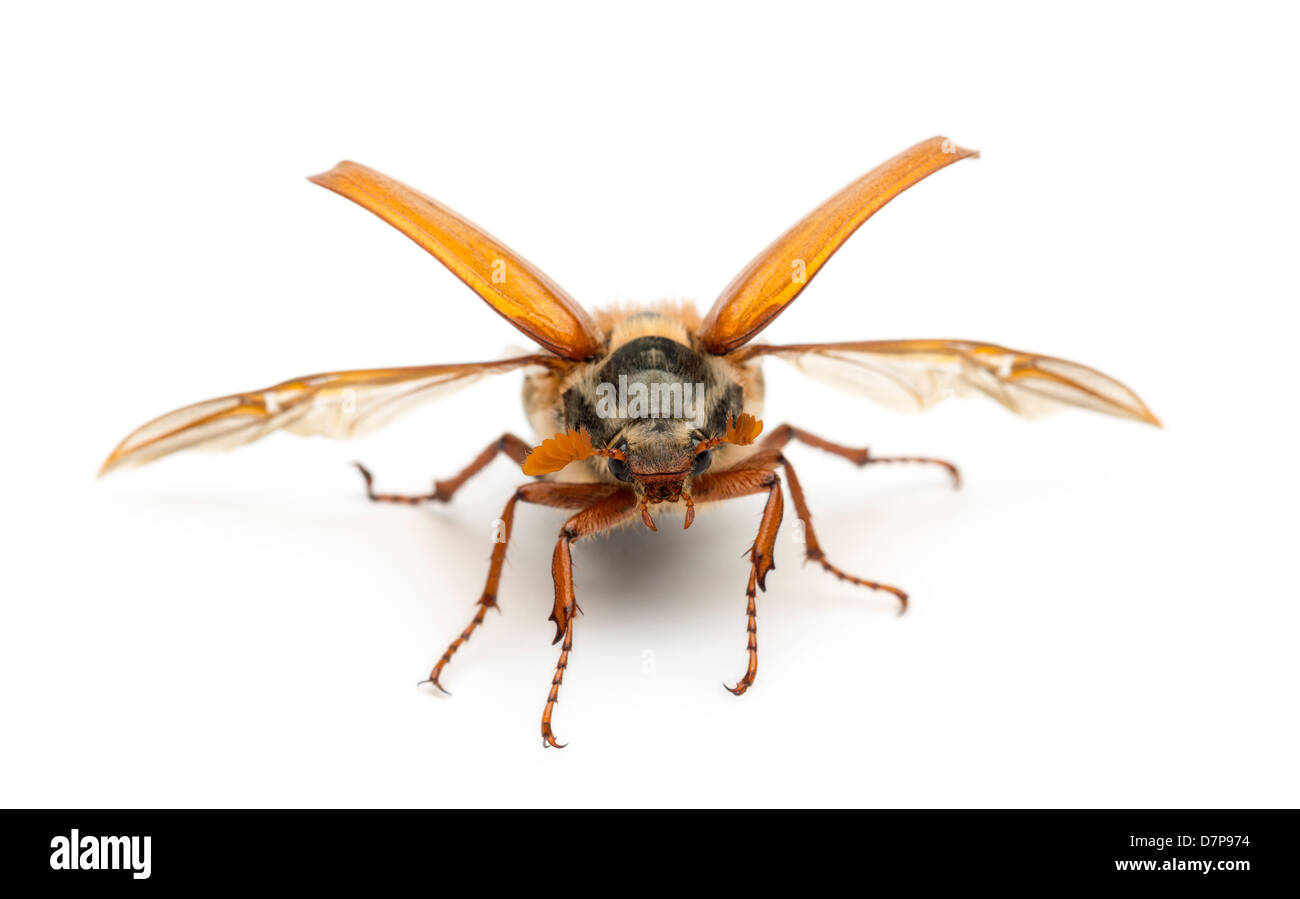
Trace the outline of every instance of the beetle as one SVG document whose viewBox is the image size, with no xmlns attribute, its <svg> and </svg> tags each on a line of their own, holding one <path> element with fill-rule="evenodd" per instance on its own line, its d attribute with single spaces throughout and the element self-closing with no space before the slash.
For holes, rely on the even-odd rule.
<svg viewBox="0 0 1300 899">
<path fill-rule="evenodd" d="M 785 449 L 795 440 L 864 466 L 883 463 L 932 464 L 944 468 L 958 487 L 961 475 L 951 462 L 924 457 L 877 456 L 785 424 L 764 433 L 762 361 L 771 356 L 851 384 L 879 402 L 923 409 L 952 394 L 985 394 L 1018 414 L 1075 406 L 1159 426 L 1159 421 L 1132 390 L 1105 374 L 1075 362 L 974 340 L 890 340 L 781 345 L 756 344 L 755 338 L 793 302 L 838 249 L 872 215 L 904 190 L 952 163 L 979 155 L 936 136 L 903 151 L 846 186 L 786 231 L 741 270 L 702 318 L 688 303 L 665 303 L 611 309 L 592 315 L 538 268 L 453 210 L 378 171 L 347 161 L 310 180 L 366 208 L 420 245 L 539 347 L 538 351 L 496 361 L 328 372 L 292 378 L 267 388 L 222 396 L 167 413 L 132 432 L 110 453 L 100 473 L 147 462 L 190 447 L 223 448 L 250 442 L 276 430 L 334 437 L 354 436 L 442 393 L 488 375 L 524 372 L 523 404 L 538 445 L 505 432 L 451 479 L 437 480 L 427 495 L 376 493 L 370 471 L 359 465 L 370 500 L 414 504 L 450 501 L 463 484 L 503 453 L 533 478 L 512 492 L 500 516 L 501 529 L 474 617 L 433 666 L 427 681 L 441 690 L 444 667 L 498 604 L 498 590 L 517 505 L 524 502 L 574 511 L 559 531 L 552 558 L 554 642 L 561 647 L 540 724 L 544 745 L 560 748 L 552 728 L 552 717 L 572 649 L 578 604 L 573 581 L 572 544 L 636 520 L 655 531 L 657 518 L 679 513 L 690 528 L 697 505 L 757 494 L 767 496 L 758 531 L 748 553 L 746 671 L 730 690 L 740 696 L 754 683 L 757 670 L 756 596 L 765 586 L 784 509 L 783 478 L 804 533 L 804 556 L 840 579 L 893 595 L 905 609 L 908 595 L 897 587 L 850 575 L 828 560 L 813 530 L 809 508 Z"/>
</svg>

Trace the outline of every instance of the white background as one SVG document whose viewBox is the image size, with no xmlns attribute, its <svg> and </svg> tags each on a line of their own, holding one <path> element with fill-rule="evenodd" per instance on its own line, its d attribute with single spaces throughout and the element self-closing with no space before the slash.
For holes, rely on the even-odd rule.
<svg viewBox="0 0 1300 899">
<path fill-rule="evenodd" d="M 725 6 L 421 6 L 226 4 L 201 14 L 168 4 L 63 5 L 6 12 L 0 42 L 3 101 L 4 590 L 0 626 L 0 799 L 6 805 L 692 805 L 1295 806 L 1297 802 L 1294 370 L 1297 173 L 1295 23 L 1282 7 L 1090 4 L 1073 12 L 995 4 Z M 365 459 L 385 489 L 418 491 L 455 471 L 505 428 L 526 434 L 515 375 L 483 383 L 356 445 L 278 435 L 229 455 L 183 454 L 97 483 L 97 464 L 132 426 L 189 401 L 323 369 L 490 359 L 525 340 L 405 237 L 303 177 L 352 157 L 418 186 L 502 236 L 587 304 L 690 296 L 706 307 L 739 267 L 795 219 L 862 171 L 935 132 L 985 152 L 932 177 L 867 223 L 764 338 L 774 342 L 900 337 L 971 337 L 1079 359 L 1133 384 L 1168 425 L 1163 431 L 1076 411 L 1029 423 L 976 399 L 910 418 L 880 411 L 770 362 L 769 428 L 786 419 L 845 443 L 949 457 L 962 464 L 968 487 L 953 493 L 937 471 L 855 468 L 806 448 L 792 450 L 826 550 L 846 569 L 908 588 L 912 613 L 799 564 L 798 547 L 783 533 L 760 614 L 758 685 L 740 700 L 722 690 L 743 672 L 745 559 L 762 498 L 711 511 L 689 531 L 633 529 L 575 552 L 582 619 L 555 723 L 564 751 L 542 750 L 537 727 L 553 665 L 549 557 L 561 512 L 521 508 L 500 605 L 446 672 L 450 700 L 414 686 L 472 613 L 486 570 L 490 526 L 520 474 L 501 460 L 444 508 L 369 505 L 349 460 Z"/>
</svg>

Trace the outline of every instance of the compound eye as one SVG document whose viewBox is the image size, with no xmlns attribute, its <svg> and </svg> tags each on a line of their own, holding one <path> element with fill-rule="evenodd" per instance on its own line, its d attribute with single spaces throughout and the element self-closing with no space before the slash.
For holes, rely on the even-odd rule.
<svg viewBox="0 0 1300 899">
<path fill-rule="evenodd" d="M 705 450 L 695 456 L 692 466 L 692 475 L 699 475 L 708 469 L 711 463 L 712 455 L 712 450 Z"/>
<path fill-rule="evenodd" d="M 629 481 L 630 477 L 628 465 L 625 460 L 616 458 L 608 458 L 608 467 L 611 474 L 620 481 Z"/>
</svg>

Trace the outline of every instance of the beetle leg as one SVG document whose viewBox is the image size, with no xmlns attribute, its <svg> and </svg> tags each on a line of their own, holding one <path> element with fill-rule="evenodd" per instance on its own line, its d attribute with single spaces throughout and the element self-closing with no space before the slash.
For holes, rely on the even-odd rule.
<svg viewBox="0 0 1300 899">
<path fill-rule="evenodd" d="M 544 744 L 556 748 L 563 748 L 554 735 L 551 723 L 553 712 L 567 667 L 573 643 L 574 620 L 581 611 L 577 604 L 574 590 L 571 545 L 580 539 L 611 528 L 631 516 L 637 507 L 636 496 L 630 489 L 617 488 L 617 492 L 583 509 L 571 517 L 561 529 L 553 555 L 552 570 L 555 593 L 554 608 L 549 620 L 556 623 L 556 635 L 553 643 L 562 643 L 541 721 L 541 733 Z"/>
<path fill-rule="evenodd" d="M 783 514 L 783 497 L 779 476 L 770 468 L 740 468 L 702 476 L 694 482 L 693 493 L 696 502 L 719 501 L 766 491 L 768 495 L 756 537 L 748 553 L 751 566 L 746 592 L 747 602 L 747 670 L 734 687 L 726 688 L 735 695 L 741 695 L 753 685 L 757 671 L 757 633 L 756 594 L 759 589 L 765 590 L 766 574 L 775 567 L 773 557 L 775 542 Z M 762 464 L 762 455 L 746 460 L 746 464 Z"/>
<path fill-rule="evenodd" d="M 498 610 L 497 597 L 500 578 L 513 525 L 515 507 L 520 495 L 518 491 L 508 501 L 499 520 L 502 525 L 492 552 L 488 575 L 484 590 L 477 604 L 476 614 L 461 634 L 450 643 L 430 673 L 427 682 L 446 694 L 450 694 L 440 683 L 441 672 L 462 644 L 469 640 L 472 634 L 483 621 L 489 606 Z"/>
<path fill-rule="evenodd" d="M 492 552 L 487 580 L 473 619 L 460 635 L 450 643 L 424 683 L 430 683 L 445 694 L 449 692 L 440 684 L 440 675 L 453 656 L 483 622 L 488 608 L 499 608 L 497 600 L 500 579 L 513 526 L 515 507 L 518 501 L 563 508 L 583 508 L 620 489 L 609 485 L 589 484 L 559 484 L 547 482 L 531 482 L 520 486 L 508 501 L 499 520 L 502 525 Z"/>
<path fill-rule="evenodd" d="M 955 488 L 961 486 L 961 477 L 958 468 L 953 464 L 944 460 L 926 457 L 873 457 L 867 448 L 852 448 L 837 444 L 787 424 L 783 424 L 771 432 L 769 436 L 762 441 L 762 446 L 767 449 L 782 450 L 792 439 L 844 458 L 861 467 L 872 464 L 887 463 L 912 463 L 937 465 L 948 471 Z"/>
<path fill-rule="evenodd" d="M 787 458 L 782 455 L 778 458 L 784 468 L 792 500 L 795 507 L 796 515 L 803 525 L 805 560 L 818 562 L 824 569 L 838 578 L 874 590 L 891 593 L 900 601 L 899 615 L 907 610 L 908 594 L 897 587 L 856 577 L 843 571 L 828 561 L 818 542 L 811 520 L 811 516 L 798 479 Z"/>
<path fill-rule="evenodd" d="M 504 453 L 520 465 L 530 450 L 530 446 L 513 434 L 505 433 L 481 452 L 474 460 L 459 473 L 450 479 L 435 481 L 433 493 L 420 495 L 382 494 L 374 492 L 372 474 L 360 463 L 354 463 L 362 475 L 366 486 L 367 495 L 370 501 L 400 503 L 415 505 L 432 501 L 449 502 L 458 489 L 467 481 L 486 467 L 500 453 Z"/>
</svg>

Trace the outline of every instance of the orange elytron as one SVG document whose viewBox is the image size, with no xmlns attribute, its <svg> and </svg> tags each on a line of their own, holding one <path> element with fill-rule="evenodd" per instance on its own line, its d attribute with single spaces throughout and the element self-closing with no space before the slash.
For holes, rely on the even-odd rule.
<svg viewBox="0 0 1300 899">
<path fill-rule="evenodd" d="M 950 394 L 983 393 L 1018 414 L 1071 405 L 1158 425 L 1158 420 L 1131 389 L 1094 369 L 1066 360 L 969 340 L 858 341 L 789 345 L 754 344 L 753 339 L 792 303 L 844 242 L 879 208 L 927 176 L 974 153 L 937 136 L 904 151 L 859 178 L 807 215 L 750 262 L 724 290 L 701 321 L 690 306 L 669 304 L 591 315 L 540 270 L 468 220 L 424 195 L 365 166 L 346 161 L 312 180 L 383 218 L 440 261 L 503 317 L 540 346 L 539 352 L 497 361 L 322 373 L 202 402 L 165 414 L 129 434 L 107 458 L 102 473 L 195 447 L 230 447 L 255 440 L 275 430 L 346 438 L 483 375 L 524 370 L 524 406 L 541 444 L 533 446 L 508 432 L 495 440 L 460 473 L 415 497 L 375 493 L 370 473 L 361 467 L 370 500 L 407 503 L 448 502 L 465 482 L 503 452 L 533 478 L 513 491 L 500 515 L 503 524 L 474 617 L 431 669 L 428 681 L 441 690 L 443 669 L 498 602 L 498 587 L 518 502 L 574 510 L 559 532 L 553 558 L 555 642 L 562 644 L 540 725 L 544 744 L 557 747 L 552 716 L 572 648 L 576 613 L 571 546 L 585 537 L 639 520 L 654 531 L 656 513 L 680 513 L 689 528 L 699 504 L 764 493 L 767 501 L 748 558 L 746 671 L 731 691 L 741 695 L 753 684 L 757 670 L 756 597 L 770 571 L 784 504 L 781 469 L 804 532 L 806 557 L 842 579 L 907 600 L 902 589 L 846 574 L 827 559 L 815 535 L 805 498 L 785 450 L 797 440 L 861 465 L 908 462 L 941 465 L 959 485 L 959 471 L 947 461 L 920 457 L 880 457 L 826 440 L 787 424 L 762 433 L 763 357 L 774 355 L 812 373 L 832 374 L 880 402 L 924 409 Z"/>
</svg>

